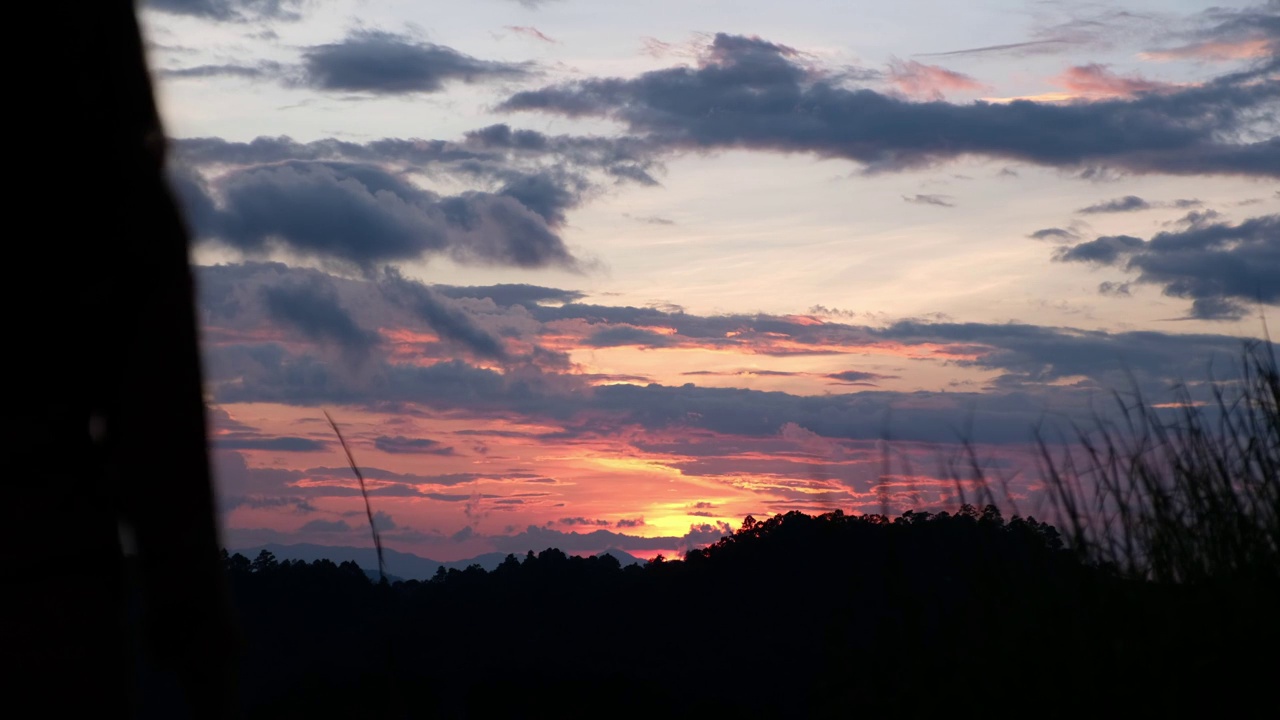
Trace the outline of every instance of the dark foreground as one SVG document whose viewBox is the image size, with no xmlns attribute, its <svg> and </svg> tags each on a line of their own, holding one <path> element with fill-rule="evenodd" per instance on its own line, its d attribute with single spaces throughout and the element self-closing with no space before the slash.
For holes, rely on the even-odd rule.
<svg viewBox="0 0 1280 720">
<path fill-rule="evenodd" d="M 1251 714 L 1273 705 L 1280 604 L 1272 568 L 1191 587 L 1128 581 L 1076 559 L 1049 525 L 967 507 L 958 514 L 911 514 L 896 519 L 792 513 L 754 524 L 685 559 L 624 568 L 610 558 L 570 558 L 555 550 L 511 558 L 494 572 L 453 570 L 430 581 L 377 585 L 353 564 L 275 562 L 272 558 L 227 557 L 242 646 L 236 703 L 248 717 L 586 717 L 926 715 L 968 711 L 1053 715 L 1124 711 L 1181 716 L 1200 709 Z"/>
</svg>

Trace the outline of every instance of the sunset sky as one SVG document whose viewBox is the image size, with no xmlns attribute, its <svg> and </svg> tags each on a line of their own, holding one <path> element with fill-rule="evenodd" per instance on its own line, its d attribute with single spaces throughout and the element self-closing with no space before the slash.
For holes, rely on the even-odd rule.
<svg viewBox="0 0 1280 720">
<path fill-rule="evenodd" d="M 946 469 L 969 439 L 993 475 L 1008 479 L 1020 512 L 1047 515 L 1030 441 L 1110 407 L 1110 391 L 1137 388 L 1162 401 L 1174 382 L 1226 374 L 1280 303 L 1280 2 L 970 2 L 495 0 L 440 2 L 361 0 L 146 0 L 141 14 L 170 145 L 171 176 L 192 228 L 219 508 L 228 547 L 283 541 L 362 546 L 370 541 L 359 490 L 324 413 L 338 422 L 365 474 L 386 546 L 440 560 L 554 547 L 578 554 L 616 547 L 646 558 L 713 541 L 752 514 L 952 507 L 959 501 Z"/>
</svg>

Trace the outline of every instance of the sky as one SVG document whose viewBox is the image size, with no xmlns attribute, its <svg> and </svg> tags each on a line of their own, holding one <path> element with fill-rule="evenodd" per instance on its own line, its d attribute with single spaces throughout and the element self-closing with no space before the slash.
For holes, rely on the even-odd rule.
<svg viewBox="0 0 1280 720">
<path fill-rule="evenodd" d="M 362 495 L 325 413 L 337 423 L 365 477 L 384 544 L 441 561 L 556 547 L 575 554 L 618 548 L 643 557 L 677 554 L 733 531 L 747 515 L 955 508 L 971 452 L 1020 513 L 1049 515 L 1033 441 L 1070 446 L 1066 429 L 1112 407 L 1112 391 L 1140 390 L 1153 400 L 1231 369 L 1245 340 L 1261 336 L 1280 302 L 1280 2 L 971 2 L 483 0 L 461 3 L 361 0 L 144 0 L 140 12 L 169 143 L 169 176 L 191 227 L 218 505 L 225 544 L 370 542 Z"/>
</svg>

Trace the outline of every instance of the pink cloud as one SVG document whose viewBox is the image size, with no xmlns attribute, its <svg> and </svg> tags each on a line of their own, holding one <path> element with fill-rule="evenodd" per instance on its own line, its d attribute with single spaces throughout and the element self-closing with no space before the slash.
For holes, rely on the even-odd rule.
<svg viewBox="0 0 1280 720">
<path fill-rule="evenodd" d="M 529 38 L 549 43 L 556 44 L 558 41 L 546 35 L 533 26 L 506 26 L 506 29 Z"/>
<path fill-rule="evenodd" d="M 1075 96 L 1089 98 L 1116 97 L 1125 97 L 1143 93 L 1172 91 L 1179 86 L 1173 84 L 1150 80 L 1135 75 L 1123 76 L 1110 71 L 1105 64 L 1088 64 L 1070 68 L 1050 81 L 1060 86 Z"/>
<path fill-rule="evenodd" d="M 1149 51 L 1139 54 L 1142 59 L 1156 61 L 1167 61 L 1187 59 L 1219 61 L 1244 60 L 1266 57 L 1273 53 L 1271 42 L 1265 38 L 1253 38 L 1236 41 L 1208 41 L 1169 49 Z"/>
<path fill-rule="evenodd" d="M 899 90 L 910 97 L 937 100 L 943 99 L 945 91 L 979 91 L 989 88 L 970 76 L 934 65 L 923 64 L 915 61 L 905 61 L 894 59 L 889 62 L 888 78 Z"/>
</svg>

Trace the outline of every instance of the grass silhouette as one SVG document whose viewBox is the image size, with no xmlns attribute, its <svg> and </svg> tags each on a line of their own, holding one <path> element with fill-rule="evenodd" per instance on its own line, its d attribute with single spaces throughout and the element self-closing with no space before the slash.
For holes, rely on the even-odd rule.
<svg viewBox="0 0 1280 720">
<path fill-rule="evenodd" d="M 1095 416 L 1092 427 L 1073 426 L 1073 441 L 1058 450 L 1037 431 L 1041 476 L 1058 514 L 1057 525 L 1066 532 L 1071 545 L 1097 563 L 1111 567 L 1126 577 L 1171 584 L 1228 581 L 1274 583 L 1280 579 L 1280 373 L 1273 345 L 1269 341 L 1246 343 L 1237 376 L 1229 381 L 1209 380 L 1211 400 L 1196 402 L 1187 384 L 1177 385 L 1173 404 L 1153 404 L 1136 389 L 1128 395 L 1113 394 L 1120 413 L 1112 417 Z"/>
</svg>

